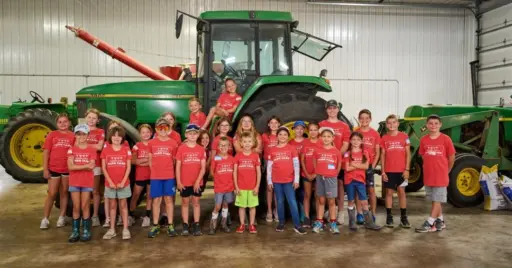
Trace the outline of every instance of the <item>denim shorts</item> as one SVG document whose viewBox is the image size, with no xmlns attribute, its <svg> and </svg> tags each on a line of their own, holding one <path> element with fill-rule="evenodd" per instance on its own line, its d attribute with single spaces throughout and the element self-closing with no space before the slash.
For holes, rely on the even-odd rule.
<svg viewBox="0 0 512 268">
<path fill-rule="evenodd" d="M 355 194 L 357 193 L 359 201 L 363 201 L 368 199 L 367 197 L 366 188 L 365 184 L 361 182 L 352 180 L 349 184 L 345 184 L 345 192 L 347 193 L 347 197 L 348 201 L 352 201 L 355 200 Z"/>
<path fill-rule="evenodd" d="M 91 187 L 87 187 L 73 186 L 69 186 L 69 187 L 68 191 L 71 192 L 92 192 L 93 190 L 93 188 Z"/>
<path fill-rule="evenodd" d="M 230 204 L 234 202 L 235 199 L 234 194 L 233 192 L 227 192 L 223 193 L 215 193 L 214 197 L 215 203 L 216 205 L 220 205 L 224 203 Z"/>
</svg>

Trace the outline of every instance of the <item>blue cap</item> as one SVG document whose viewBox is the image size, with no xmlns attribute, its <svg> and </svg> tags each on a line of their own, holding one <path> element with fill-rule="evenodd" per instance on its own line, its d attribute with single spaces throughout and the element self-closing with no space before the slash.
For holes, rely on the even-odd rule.
<svg viewBox="0 0 512 268">
<path fill-rule="evenodd" d="M 297 121 L 296 120 L 293 126 L 293 128 L 296 128 L 297 126 L 301 126 L 305 128 L 306 128 L 306 125 L 304 121 L 300 120 Z"/>
<path fill-rule="evenodd" d="M 186 133 L 191 131 L 195 131 L 199 132 L 200 131 L 200 127 L 198 125 L 194 124 L 190 124 L 188 125 L 187 126 L 185 132 Z"/>
<path fill-rule="evenodd" d="M 78 132 L 83 132 L 81 133 L 89 134 L 90 130 L 88 126 L 85 124 L 79 124 L 75 126 L 74 131 L 75 135 Z"/>
</svg>

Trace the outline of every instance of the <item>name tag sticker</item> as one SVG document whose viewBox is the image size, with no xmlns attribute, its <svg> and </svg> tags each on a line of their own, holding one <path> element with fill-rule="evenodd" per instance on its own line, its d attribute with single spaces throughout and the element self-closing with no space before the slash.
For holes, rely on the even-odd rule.
<svg viewBox="0 0 512 268">
<path fill-rule="evenodd" d="M 328 164 L 328 169 L 330 170 L 334 170 L 335 169 L 335 165 L 333 164 Z"/>
<path fill-rule="evenodd" d="M 215 155 L 214 160 L 219 161 L 221 160 L 221 157 L 220 156 L 216 156 Z"/>
</svg>

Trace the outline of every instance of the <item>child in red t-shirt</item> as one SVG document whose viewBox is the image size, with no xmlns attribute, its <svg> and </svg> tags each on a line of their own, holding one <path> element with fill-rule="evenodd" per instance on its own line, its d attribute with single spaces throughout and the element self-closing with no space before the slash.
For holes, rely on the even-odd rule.
<svg viewBox="0 0 512 268">
<path fill-rule="evenodd" d="M 148 238 L 154 238 L 160 231 L 159 219 L 161 210 L 162 198 L 165 202 L 165 209 L 167 213 L 168 220 L 167 235 L 171 237 L 178 236 L 173 224 L 174 204 L 174 199 L 176 192 L 176 182 L 174 168 L 175 157 L 178 146 L 177 142 L 168 136 L 171 125 L 168 120 L 161 117 L 156 121 L 155 128 L 157 136 L 148 142 L 149 150 L 150 184 L 150 195 L 152 199 L 152 221 L 153 225 L 148 233 Z"/>
<path fill-rule="evenodd" d="M 68 181 L 69 173 L 67 163 L 67 155 L 68 149 L 72 147 L 75 139 L 73 132 L 69 131 L 70 122 L 67 114 L 60 114 L 56 120 L 58 130 L 52 131 L 47 135 L 43 147 L 43 177 L 48 180 L 48 194 L 44 206 L 44 217 L 41 222 L 40 229 L 48 229 L 50 213 L 54 202 L 60 187 L 62 185 L 60 193 L 60 214 L 56 226 L 61 227 L 65 226 L 65 217 L 68 201 Z"/>
<path fill-rule="evenodd" d="M 231 129 L 231 125 L 230 122 L 228 118 L 222 117 L 224 118 L 219 119 L 216 124 L 217 127 L 215 131 L 215 138 L 214 138 L 212 143 L 211 152 L 213 156 L 218 152 L 218 148 L 219 142 L 222 137 L 226 137 L 228 139 L 229 143 L 228 153 L 229 155 L 233 155 L 233 139 L 227 135 Z"/>
<path fill-rule="evenodd" d="M 268 155 L 272 148 L 278 144 L 277 133 L 278 130 L 281 125 L 281 120 L 276 116 L 272 116 L 268 121 L 267 125 L 268 127 L 268 131 L 262 135 L 261 139 L 263 144 L 263 158 L 266 164 L 268 159 Z M 272 218 L 272 203 L 276 198 L 272 188 L 267 183 L 267 193 L 266 197 L 267 205 L 267 213 L 266 222 L 272 222 L 272 220 L 278 222 L 279 218 L 277 214 L 277 206 L 273 211 L 274 218 Z"/>
<path fill-rule="evenodd" d="M 132 164 L 135 165 L 135 184 L 133 194 L 130 205 L 130 216 L 132 217 L 137 206 L 137 202 L 142 191 L 146 188 L 146 212 L 142 222 L 142 227 L 149 227 L 151 223 L 150 219 L 152 215 L 151 213 L 152 201 L 150 193 L 150 177 L 151 173 L 149 165 L 149 152 L 150 154 L 149 142 L 153 133 L 151 126 L 147 124 L 143 124 L 138 127 L 141 138 L 141 141 L 135 144 L 132 149 Z"/>
<path fill-rule="evenodd" d="M 304 134 L 306 127 L 306 125 L 304 121 L 299 120 L 294 123 L 292 130 L 293 129 L 295 135 L 294 139 L 290 140 L 289 143 L 291 145 L 297 149 L 297 153 L 300 155 L 303 146 L 304 140 L 305 142 Z M 299 209 L 299 214 L 302 222 L 303 217 L 304 218 L 305 218 L 304 213 L 304 204 L 303 206 L 304 192 L 303 181 L 301 178 L 299 187 L 296 191 L 296 197 Z"/>
<path fill-rule="evenodd" d="M 278 213 L 279 221 L 276 231 L 280 232 L 284 231 L 285 215 L 284 201 L 286 200 L 290 209 L 295 231 L 300 234 L 305 234 L 307 233 L 301 225 L 298 210 L 295 194 L 295 190 L 299 187 L 300 172 L 300 168 L 297 150 L 292 146 L 287 143 L 290 135 L 288 128 L 284 127 L 280 127 L 277 132 L 278 144 L 270 150 L 268 154 L 267 167 L 267 184 L 269 189 L 275 189 L 277 209 Z"/>
<path fill-rule="evenodd" d="M 308 125 L 309 138 L 304 140 L 302 149 L 300 153 L 301 165 L 301 180 L 303 181 L 304 195 L 303 205 L 304 207 L 304 219 L 303 228 L 311 228 L 310 211 L 310 207 L 312 192 L 312 184 L 316 177 L 315 169 L 313 164 L 313 160 L 314 152 L 322 145 L 318 138 L 319 134 L 319 128 L 318 123 L 314 122 L 310 122 Z"/>
<path fill-rule="evenodd" d="M 404 228 L 411 228 L 407 218 L 406 209 L 406 199 L 405 188 L 409 177 L 410 157 L 410 142 L 409 137 L 405 133 L 398 131 L 399 122 L 396 115 L 389 115 L 386 119 L 387 132 L 381 139 L 381 158 L 382 174 L 381 174 L 383 186 L 386 190 L 385 204 L 387 213 L 386 226 L 387 227 L 393 228 L 393 217 L 391 213 L 393 195 L 396 190 L 398 192 L 398 196 L 401 214 L 400 222 L 400 226 Z"/>
<path fill-rule="evenodd" d="M 201 127 L 203 129 L 207 129 L 212 119 L 216 116 L 226 117 L 231 119 L 242 99 L 242 97 L 236 92 L 237 86 L 234 80 L 228 77 L 225 81 L 225 86 L 226 92 L 221 93 L 217 102 L 216 106 L 211 108 L 205 122 Z"/>
<path fill-rule="evenodd" d="M 209 178 L 210 174 L 209 170 L 211 161 L 210 154 L 211 156 L 210 142 L 211 138 L 209 132 L 205 130 L 200 130 L 199 135 L 197 142 L 197 144 L 198 144 L 204 148 L 206 153 L 206 159 L 205 172 L 201 185 L 201 191 L 202 193 L 206 189 L 206 185 Z M 229 217 L 228 220 L 229 222 Z"/>
<path fill-rule="evenodd" d="M 100 226 L 100 221 L 98 215 L 99 207 L 101 199 L 100 192 L 100 181 L 102 173 L 100 154 L 104 146 L 105 134 L 104 130 L 96 126 L 99 122 L 100 113 L 97 109 L 91 108 L 86 112 L 85 117 L 88 126 L 90 131 L 87 140 L 88 144 L 93 146 L 97 151 L 96 165 L 94 169 L 94 179 L 93 202 L 93 206 L 92 227 Z M 109 221 L 108 216 L 105 221 Z"/>
<path fill-rule="evenodd" d="M 236 130 L 235 134 L 233 138 L 233 143 L 234 151 L 237 153 L 244 151 L 240 144 L 240 137 L 245 133 L 250 133 L 254 137 L 255 141 L 253 151 L 261 155 L 263 145 L 262 138 L 260 134 L 257 131 L 255 127 L 254 122 L 251 116 L 246 114 L 241 117 Z"/>
<path fill-rule="evenodd" d="M 87 140 L 89 132 L 89 127 L 84 124 L 78 124 L 74 130 L 76 141 L 75 145 L 68 149 L 67 154 L 67 164 L 69 172 L 69 190 L 73 203 L 73 217 L 72 232 L 68 239 L 69 242 L 75 242 L 79 240 L 85 241 L 89 241 L 91 237 L 90 199 L 94 184 L 94 175 L 93 170 L 96 164 L 97 151 L 95 147 L 88 145 Z M 80 211 L 82 211 L 83 233 L 80 238 Z"/>
<path fill-rule="evenodd" d="M 116 126 L 108 131 L 108 138 L 109 146 L 105 147 L 101 154 L 103 173 L 105 177 L 105 199 L 108 198 L 110 210 L 110 216 L 113 217 L 117 212 L 117 206 L 119 201 L 120 213 L 123 224 L 122 239 L 130 239 L 131 235 L 128 229 L 128 215 L 127 198 L 131 198 L 131 193 L 129 175 L 130 175 L 132 154 L 131 153 L 130 148 L 122 145 L 125 138 L 125 131 L 122 127 Z M 116 236 L 115 225 L 115 221 L 111 219 L 110 228 L 103 237 L 103 239 L 111 239 Z"/>
<path fill-rule="evenodd" d="M 206 116 L 204 112 L 201 111 L 202 107 L 202 106 L 198 98 L 194 97 L 188 101 L 188 105 L 190 113 L 189 118 L 189 124 L 194 124 L 199 126 L 203 126 L 206 120 Z"/>
<path fill-rule="evenodd" d="M 170 125 L 170 128 L 168 132 L 168 136 L 177 142 L 178 146 L 182 141 L 180 133 L 174 130 L 176 125 L 176 116 L 171 112 L 166 112 L 161 115 L 161 117 L 162 117 L 168 121 Z"/>
<path fill-rule="evenodd" d="M 313 225 L 313 232 L 318 233 L 323 229 L 323 221 L 322 217 L 326 203 L 326 198 L 329 207 L 330 223 L 330 229 L 331 233 L 336 234 L 340 233 L 337 226 L 336 213 L 336 207 L 335 200 L 337 196 L 338 182 L 337 177 L 342 165 L 342 159 L 340 151 L 333 144 L 335 132 L 332 128 L 322 127 L 320 130 L 323 145 L 315 150 L 313 157 L 313 163 L 316 176 L 316 195 L 319 201 L 317 209 L 317 219 Z"/>
<path fill-rule="evenodd" d="M 423 180 L 425 187 L 426 197 L 432 201 L 432 206 L 430 216 L 421 227 L 416 228 L 416 232 L 430 232 L 441 231 L 446 228 L 443 216 L 441 204 L 447 202 L 447 187 L 449 184 L 449 173 L 453 167 L 455 158 L 455 149 L 450 137 L 440 131 L 442 124 L 441 118 L 436 115 L 430 115 L 427 119 L 427 127 L 429 134 L 422 137 L 420 141 L 419 152 L 423 161 Z"/>
<path fill-rule="evenodd" d="M 368 152 L 364 149 L 363 140 L 363 136 L 358 132 L 353 132 L 350 136 L 350 144 L 344 156 L 345 173 L 344 178 L 345 187 L 348 201 L 347 208 L 349 219 L 349 228 L 354 231 L 357 230 L 356 219 L 356 210 L 354 209 L 355 199 L 355 195 L 357 194 L 362 206 L 365 219 L 365 226 L 367 229 L 380 230 L 381 226 L 376 225 L 373 219 L 372 212 L 368 210 L 367 194 L 365 185 L 366 181 L 366 171 L 369 166 L 370 157 Z"/>
<path fill-rule="evenodd" d="M 233 203 L 234 199 L 233 191 L 235 189 L 233 180 L 234 162 L 234 158 L 227 153 L 230 147 L 230 140 L 226 137 L 220 137 L 218 144 L 218 153 L 212 154 L 213 158 L 211 161 L 210 173 L 214 180 L 214 188 L 215 198 L 214 196 L 215 205 L 210 223 L 209 235 L 213 235 L 216 231 L 219 213 L 222 207 L 221 227 L 225 233 L 230 232 L 227 222 L 229 204 Z"/>
<path fill-rule="evenodd" d="M 240 225 L 235 232 L 242 233 L 245 231 L 245 224 L 246 209 L 249 208 L 249 232 L 254 234 L 257 233 L 255 225 L 256 208 L 259 204 L 258 196 L 261 178 L 261 164 L 259 154 L 253 151 L 255 144 L 255 138 L 250 132 L 244 132 L 241 136 L 239 144 L 243 151 L 237 153 L 234 160 L 234 181 L 236 197 L 235 205 L 239 208 L 239 213 Z"/>
<path fill-rule="evenodd" d="M 186 236 L 189 235 L 189 210 L 190 196 L 192 196 L 193 212 L 193 218 L 194 220 L 192 233 L 196 236 L 201 235 L 201 228 L 199 223 L 200 217 L 200 208 L 201 184 L 206 168 L 206 152 L 204 148 L 196 143 L 199 136 L 200 127 L 196 125 L 188 125 L 185 132 L 186 140 L 178 149 L 176 155 L 176 169 L 177 189 L 180 190 L 182 201 L 182 212 L 183 226 L 182 235 Z"/>
</svg>

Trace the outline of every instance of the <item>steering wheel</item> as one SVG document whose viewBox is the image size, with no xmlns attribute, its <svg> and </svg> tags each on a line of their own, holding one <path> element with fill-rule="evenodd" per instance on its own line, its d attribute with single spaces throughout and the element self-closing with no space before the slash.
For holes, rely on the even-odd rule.
<svg viewBox="0 0 512 268">
<path fill-rule="evenodd" d="M 41 95 L 40 96 L 37 92 L 33 91 L 30 91 L 30 96 L 34 99 L 30 102 L 33 103 L 36 101 L 40 103 L 44 103 L 45 102 Z"/>
<path fill-rule="evenodd" d="M 226 63 L 225 60 L 221 60 L 221 62 L 224 66 L 224 71 L 222 75 L 221 73 L 221 77 L 225 77 L 230 73 L 238 77 L 239 76 L 240 76 L 236 70 L 231 66 Z"/>
</svg>

